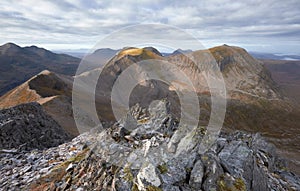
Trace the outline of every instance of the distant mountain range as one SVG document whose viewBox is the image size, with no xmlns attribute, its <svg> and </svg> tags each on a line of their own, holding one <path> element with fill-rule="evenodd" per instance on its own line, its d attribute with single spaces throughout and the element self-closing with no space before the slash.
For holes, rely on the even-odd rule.
<svg viewBox="0 0 300 191">
<path fill-rule="evenodd" d="M 253 51 L 249 51 L 249 54 L 253 56 L 254 58 L 259 59 L 263 59 L 282 60 L 288 60 L 290 61 L 295 60 L 300 60 L 300 55 L 295 54 L 291 54 L 273 53 L 257 52 Z M 82 58 L 87 55 L 88 55 L 89 50 L 87 49 L 77 49 L 73 50 L 63 50 L 53 51 L 60 54 L 67 54 L 75 57 Z M 188 50 L 180 49 L 180 48 L 172 52 L 162 52 L 161 54 L 165 56 L 173 55 L 183 53 L 188 53 L 193 52 L 193 50 L 187 49 Z M 121 50 L 119 50 L 109 49 L 115 53 L 116 53 Z M 107 48 L 102 48 L 98 50 L 105 49 Z"/>
<path fill-rule="evenodd" d="M 250 52 L 250 54 L 254 57 L 258 59 L 264 59 L 281 60 L 291 60 L 289 61 L 296 60 L 300 60 L 300 56 L 298 55 L 281 54 L 274 54 L 268 53 L 254 52 Z"/>
<path fill-rule="evenodd" d="M 8 43 L 0 46 L 0 95 L 2 95 L 6 92 L 19 85 L 23 82 L 27 80 L 38 73 L 44 70 L 50 70 L 60 74 L 70 75 L 74 75 L 80 62 L 80 59 L 64 54 L 56 54 L 43 48 L 39 48 L 35 46 L 25 47 L 22 48 L 15 44 L 11 43 Z"/>
</svg>

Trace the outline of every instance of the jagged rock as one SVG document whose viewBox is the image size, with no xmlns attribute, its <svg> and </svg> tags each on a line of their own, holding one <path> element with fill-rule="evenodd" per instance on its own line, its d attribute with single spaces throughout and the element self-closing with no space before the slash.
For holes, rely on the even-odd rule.
<svg viewBox="0 0 300 191">
<path fill-rule="evenodd" d="M 148 185 L 158 187 L 161 185 L 161 181 L 156 172 L 156 168 L 151 164 L 152 163 L 146 162 L 140 170 L 138 174 L 137 175 L 137 180 L 138 184 L 137 185 L 140 191 L 141 190 L 147 190 Z"/>
<path fill-rule="evenodd" d="M 0 186 L 1 190 L 29 190 L 24 188 L 36 180 L 48 174 L 55 168 L 61 164 L 66 160 L 71 159 L 81 152 L 85 145 L 87 141 L 93 141 L 93 137 L 86 134 L 84 134 L 75 138 L 70 142 L 60 145 L 57 147 L 53 147 L 46 150 L 37 150 L 35 149 L 30 151 L 24 150 L 4 150 L 7 152 L 0 152 L 0 172 L 2 175 L 0 179 Z M 15 184 L 18 183 L 18 186 Z"/>
<path fill-rule="evenodd" d="M 216 154 L 216 153 L 209 151 L 202 156 L 201 155 L 201 159 L 204 165 L 206 177 L 202 180 L 203 182 L 202 186 L 203 190 L 216 190 L 217 188 L 217 184 L 216 184 L 218 179 L 224 172 L 224 171 L 220 163 L 220 161 Z"/>
<path fill-rule="evenodd" d="M 177 132 L 176 130 L 174 134 L 171 138 L 168 144 L 168 151 L 174 153 L 176 150 L 176 145 L 178 145 L 178 144 L 183 137 L 186 136 L 189 131 L 189 128 L 186 126 L 179 126 Z"/>
<path fill-rule="evenodd" d="M 184 190 L 200 190 L 204 191 L 215 190 L 300 190 L 299 176 L 288 171 L 282 161 L 277 155 L 274 147 L 257 134 L 248 134 L 243 132 L 227 133 L 221 133 L 215 143 L 203 153 L 198 152 L 198 148 L 205 133 L 202 128 L 196 128 L 192 131 L 185 132 L 182 128 L 170 123 L 171 118 L 165 119 L 168 115 L 166 102 L 155 102 L 159 105 L 150 106 L 161 111 L 161 115 L 153 115 L 136 107 L 136 111 L 143 111 L 136 115 L 131 113 L 131 118 L 137 121 L 136 129 L 145 127 L 152 129 L 157 127 L 151 126 L 153 122 L 160 127 L 153 131 L 143 131 L 147 134 L 139 134 L 119 133 L 117 140 L 114 132 L 121 132 L 124 127 L 120 121 L 110 128 L 98 133 L 94 131 L 86 133 L 77 137 L 70 142 L 44 151 L 37 150 L 23 151 L 0 152 L 0 172 L 2 176 L 0 180 L 0 187 L 4 189 L 43 190 L 120 190 L 125 191 L 136 190 L 169 190 L 173 191 Z M 186 141 L 184 149 L 177 145 L 183 140 L 194 140 Z M 174 143 L 174 152 L 169 151 L 168 146 L 170 142 Z M 127 135 L 131 135 L 131 140 L 124 139 Z M 183 150 L 177 156 L 177 149 Z M 169 132 L 168 137 L 163 134 Z M 138 120 L 148 119 L 142 122 Z"/>
<path fill-rule="evenodd" d="M 46 115 L 41 106 L 37 103 L 29 103 L 27 104 L 22 104 L 12 108 L 6 109 L 0 111 L 0 148 L 3 149 L 19 148 L 24 150 L 30 150 L 35 148 L 42 149 L 57 146 L 65 142 L 70 140 L 70 135 L 63 130 L 50 116 Z"/>
<path fill-rule="evenodd" d="M 254 161 L 253 152 L 244 142 L 240 141 L 233 141 L 229 143 L 231 144 L 226 145 L 219 154 L 220 159 L 222 164 L 226 171 L 228 171 L 232 176 L 237 177 L 243 177 L 248 181 L 246 182 L 250 182 L 253 177 L 254 165 L 253 167 Z M 247 185 L 248 190 L 250 190 L 250 185 Z"/>
<path fill-rule="evenodd" d="M 175 187 L 176 183 L 177 183 L 181 182 L 186 179 L 186 169 L 184 165 L 177 160 L 174 159 L 169 161 L 165 164 L 162 164 L 157 167 L 161 170 L 159 170 L 161 174 L 162 182 L 163 180 L 164 185 L 174 185 Z"/>
<path fill-rule="evenodd" d="M 193 167 L 193 168 L 191 172 L 190 179 L 189 183 L 193 189 L 201 188 L 203 176 L 204 176 L 204 166 L 201 160 L 198 160 Z"/>
<path fill-rule="evenodd" d="M 179 156 L 180 153 L 184 152 L 188 154 L 189 153 L 200 143 L 203 136 L 202 131 L 201 132 L 202 127 L 199 126 L 194 128 L 190 131 L 182 138 L 178 144 L 176 151 L 176 156 Z"/>
</svg>

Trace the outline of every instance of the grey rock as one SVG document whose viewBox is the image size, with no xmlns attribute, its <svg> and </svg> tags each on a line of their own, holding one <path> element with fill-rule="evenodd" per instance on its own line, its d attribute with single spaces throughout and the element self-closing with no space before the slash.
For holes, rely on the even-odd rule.
<svg viewBox="0 0 300 191">
<path fill-rule="evenodd" d="M 141 190 L 146 190 L 147 186 L 147 185 L 151 185 L 157 187 L 158 187 L 161 185 L 161 181 L 159 177 L 158 176 L 156 168 L 150 163 L 146 162 L 140 170 L 138 174 L 137 175 L 138 188 Z"/>
<path fill-rule="evenodd" d="M 161 176 L 162 180 L 165 185 L 175 185 L 176 183 L 183 182 L 186 178 L 186 171 L 185 166 L 183 166 L 181 162 L 178 160 L 174 159 L 170 161 L 169 160 L 167 164 L 165 164 L 165 172 L 161 172 Z"/>
<path fill-rule="evenodd" d="M 240 141 L 233 141 L 224 147 L 224 148 L 219 154 L 220 159 L 223 166 L 230 174 L 237 178 L 238 177 L 244 177 L 249 184 L 247 184 L 247 187 L 249 191 L 250 189 L 250 183 L 253 176 L 253 172 L 254 168 L 253 165 L 254 163 L 253 152 L 244 142 Z"/>
<path fill-rule="evenodd" d="M 205 171 L 205 178 L 202 185 L 203 190 L 217 190 L 217 181 L 219 178 L 224 172 L 219 159 L 216 154 L 216 153 L 209 151 L 202 156 L 201 155 L 201 159 L 203 163 Z"/>
<path fill-rule="evenodd" d="M 193 168 L 191 172 L 189 183 L 190 186 L 195 189 L 200 188 L 201 188 L 203 178 L 204 174 L 204 166 L 201 160 L 198 160 L 193 167 Z"/>
<path fill-rule="evenodd" d="M 38 149 L 42 149 L 57 146 L 65 142 L 70 140 L 70 135 L 63 130 L 53 119 L 44 112 L 41 106 L 37 103 L 29 103 L 25 104 L 22 104 L 8 109 L 0 110 L 0 137 L 4 137 L 7 139 L 0 139 L 0 149 L 7 149 L 18 148 L 24 150 Z"/>
<path fill-rule="evenodd" d="M 200 127 L 191 130 L 184 127 L 178 127 L 178 123 L 172 123 L 175 121 L 168 113 L 168 104 L 163 100 L 162 102 L 153 102 L 150 112 L 135 106 L 126 117 L 136 120 L 137 124 L 134 130 L 139 129 L 136 134 L 131 135 L 130 139 L 125 139 L 129 132 L 124 132 L 124 123 L 116 123 L 109 129 L 105 129 L 100 133 L 88 132 L 83 134 L 66 143 L 43 150 L 26 150 L 16 149 L 11 152 L 0 152 L 0 187 L 4 190 L 29 190 L 29 186 L 47 177 L 47 186 L 54 190 L 120 190 L 125 191 L 138 190 L 167 190 L 174 191 L 183 190 L 187 191 L 234 190 L 300 190 L 299 176 L 290 172 L 285 168 L 285 164 L 278 156 L 274 147 L 258 134 L 251 134 L 243 132 L 227 133 L 221 133 L 215 143 L 203 153 L 199 153 L 203 132 Z M 39 115 L 35 113 L 27 118 L 34 118 Z M 57 178 L 57 171 L 64 173 Z M 68 166 L 60 164 L 67 161 Z M 82 151 L 86 153 L 82 157 Z M 170 152 L 171 147 L 175 149 Z M 85 144 L 86 149 L 82 149 Z"/>
<path fill-rule="evenodd" d="M 163 186 L 162 189 L 165 191 L 180 191 L 180 188 L 178 186 L 166 185 L 167 186 Z"/>
</svg>

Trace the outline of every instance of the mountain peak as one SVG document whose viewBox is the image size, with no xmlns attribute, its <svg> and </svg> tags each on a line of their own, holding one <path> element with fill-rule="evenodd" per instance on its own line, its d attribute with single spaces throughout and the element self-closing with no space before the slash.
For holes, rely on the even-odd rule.
<svg viewBox="0 0 300 191">
<path fill-rule="evenodd" d="M 125 48 L 118 53 L 118 58 L 120 58 L 126 55 L 130 56 L 134 56 L 135 57 L 139 56 L 143 59 L 153 59 L 161 57 L 161 55 L 158 50 L 154 49 L 156 48 L 150 47 L 143 48 L 127 47 L 129 48 Z"/>
<path fill-rule="evenodd" d="M 55 56 L 56 54 L 46 49 L 38 47 L 34 45 L 26 47 L 24 47 L 24 49 L 29 51 L 42 57 L 46 57 L 51 58 Z"/>
<path fill-rule="evenodd" d="M 110 51 L 115 52 L 116 50 L 109 48 L 99 48 L 101 49 L 97 49 L 93 52 L 96 53 L 106 51 Z"/>
<path fill-rule="evenodd" d="M 162 56 L 162 55 L 156 48 L 152 47 L 145 47 L 142 49 L 148 50 L 160 56 Z"/>
<path fill-rule="evenodd" d="M 6 53 L 10 53 L 10 52 L 12 53 L 17 52 L 22 49 L 21 47 L 13 43 L 10 42 L 5 44 L 1 46 L 0 47 L 0 53 L 4 54 Z"/>
<path fill-rule="evenodd" d="M 51 75 L 49 74 L 53 73 L 48 70 L 44 70 L 37 75 Z"/>
<path fill-rule="evenodd" d="M 175 50 L 172 54 L 171 52 L 171 55 L 181 54 L 184 54 L 193 52 L 193 51 L 189 49 L 185 50 L 179 48 L 180 49 Z"/>
<path fill-rule="evenodd" d="M 218 46 L 208 49 L 213 55 L 215 54 L 219 54 L 223 56 L 230 56 L 236 54 L 246 53 L 246 51 L 242 48 L 234 46 L 230 46 L 226 44 L 223 45 L 219 46 Z"/>
<path fill-rule="evenodd" d="M 1 46 L 4 47 L 19 47 L 19 46 L 11 42 L 9 42 L 3 45 Z"/>
</svg>

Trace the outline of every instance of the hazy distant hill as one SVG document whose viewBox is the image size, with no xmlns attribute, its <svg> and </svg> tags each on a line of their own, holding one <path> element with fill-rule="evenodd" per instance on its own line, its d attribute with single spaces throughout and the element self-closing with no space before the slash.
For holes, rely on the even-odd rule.
<svg viewBox="0 0 300 191">
<path fill-rule="evenodd" d="M 113 57 L 114 57 L 119 50 L 116 50 L 108 48 L 101 48 L 94 51 L 94 52 L 85 56 L 82 65 L 81 72 L 79 71 L 80 73 L 92 70 L 97 68 L 101 68 L 103 66 Z"/>
<path fill-rule="evenodd" d="M 287 96 L 299 104 L 300 104 L 300 98 L 299 100 L 300 94 L 300 61 L 295 61 L 275 60 L 262 60 L 267 69 L 271 72 L 272 76 L 272 77 L 279 85 L 286 95 Z"/>
<path fill-rule="evenodd" d="M 32 77 L 34 75 L 44 70 L 50 70 L 60 74 L 70 75 L 74 75 L 80 62 L 80 59 L 64 54 L 57 54 L 42 48 L 39 48 L 35 46 L 26 47 L 22 48 L 15 44 L 11 43 L 8 43 L 0 46 L 0 95 L 2 95 L 13 88 Z"/>
<path fill-rule="evenodd" d="M 281 54 L 274 54 L 268 53 L 254 52 L 250 52 L 250 54 L 254 57 L 258 59 L 264 59 L 281 60 L 300 60 L 300 56 L 298 55 Z"/>
</svg>

